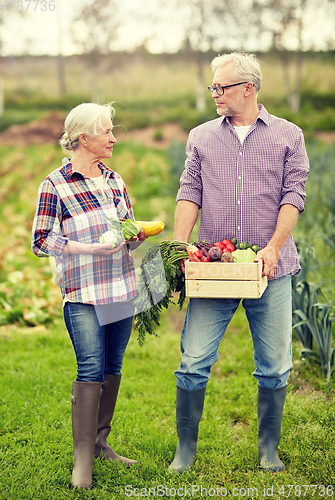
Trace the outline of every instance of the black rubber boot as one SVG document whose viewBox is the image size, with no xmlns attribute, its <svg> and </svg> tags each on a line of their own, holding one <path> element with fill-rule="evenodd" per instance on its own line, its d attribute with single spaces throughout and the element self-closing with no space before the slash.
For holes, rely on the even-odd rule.
<svg viewBox="0 0 335 500">
<path fill-rule="evenodd" d="M 73 453 L 74 451 L 74 464 L 71 481 L 72 488 L 82 488 L 89 489 L 92 484 L 93 457 L 97 431 L 99 399 L 101 394 L 101 382 L 88 382 L 74 381 L 72 387 L 72 393 L 71 397 L 72 407 Z"/>
<path fill-rule="evenodd" d="M 107 438 L 111 430 L 111 423 L 116 403 L 121 379 L 121 375 L 116 375 L 106 374 L 105 379 L 102 385 L 102 395 L 100 401 L 97 432 L 97 436 L 94 450 L 94 454 L 96 458 L 102 457 L 101 458 L 112 461 L 117 460 L 122 464 L 128 467 L 138 462 L 137 461 L 118 455 L 109 445 L 107 442 Z"/>
<path fill-rule="evenodd" d="M 179 439 L 174 459 L 167 470 L 172 471 L 176 471 L 181 473 L 192 467 L 196 455 L 199 423 L 202 415 L 203 410 L 206 387 L 198 390 L 189 391 L 182 389 L 177 386 L 176 405 L 176 420 L 177 434 Z"/>
<path fill-rule="evenodd" d="M 258 444 L 260 464 L 261 469 L 273 472 L 281 472 L 285 470 L 285 466 L 278 456 L 277 449 L 279 444 L 283 414 L 283 410 L 285 401 L 287 386 L 277 389 L 270 389 L 258 385 L 257 403 L 258 411 L 258 421 L 259 425 L 258 432 Z"/>
</svg>

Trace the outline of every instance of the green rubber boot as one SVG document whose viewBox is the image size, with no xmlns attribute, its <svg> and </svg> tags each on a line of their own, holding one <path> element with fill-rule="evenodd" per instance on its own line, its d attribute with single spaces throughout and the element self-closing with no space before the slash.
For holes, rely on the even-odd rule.
<svg viewBox="0 0 335 500">
<path fill-rule="evenodd" d="M 114 412 L 121 380 L 121 375 L 116 375 L 106 374 L 105 379 L 102 385 L 102 395 L 100 399 L 100 402 L 97 431 L 97 436 L 94 451 L 95 458 L 100 458 L 111 461 L 117 460 L 123 465 L 129 467 L 137 462 L 137 461 L 118 455 L 107 442 L 107 438 L 111 430 L 111 422 Z"/>
<path fill-rule="evenodd" d="M 278 456 L 277 449 L 279 444 L 283 414 L 283 410 L 285 401 L 287 386 L 277 389 L 270 389 L 258 385 L 257 403 L 258 411 L 258 421 L 259 425 L 258 432 L 258 445 L 260 464 L 261 469 L 273 472 L 284 472 L 285 466 Z"/>
<path fill-rule="evenodd" d="M 191 468 L 193 464 L 196 455 L 199 423 L 202 415 L 203 410 L 206 387 L 197 390 L 190 391 L 182 389 L 177 386 L 176 405 L 176 420 L 177 434 L 179 439 L 174 459 L 167 470 L 172 471 L 176 471 L 181 473 Z"/>
<path fill-rule="evenodd" d="M 72 387 L 72 393 L 71 397 L 72 407 L 73 453 L 74 451 L 74 464 L 71 481 L 72 488 L 80 488 L 89 489 L 92 484 L 93 457 L 97 431 L 98 413 L 99 401 L 101 393 L 101 382 L 88 382 L 74 381 Z"/>
</svg>

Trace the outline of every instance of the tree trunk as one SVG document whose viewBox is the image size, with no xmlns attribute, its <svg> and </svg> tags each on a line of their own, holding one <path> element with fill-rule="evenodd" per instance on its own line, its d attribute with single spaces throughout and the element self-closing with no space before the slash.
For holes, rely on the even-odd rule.
<svg viewBox="0 0 335 500">
<path fill-rule="evenodd" d="M 58 76 L 59 88 L 59 92 L 61 95 L 65 95 L 66 93 L 65 69 L 65 60 L 64 58 L 60 53 L 57 57 L 57 68 Z"/>
<path fill-rule="evenodd" d="M 4 111 L 4 79 L 2 75 L 0 75 L 0 117 L 3 115 Z"/>
<path fill-rule="evenodd" d="M 197 96 L 196 107 L 197 111 L 201 112 L 205 111 L 206 107 L 205 91 L 204 80 L 204 72 L 203 55 L 201 51 L 202 50 L 198 50 L 197 57 L 197 77 L 198 75 L 197 82 Z"/>
</svg>

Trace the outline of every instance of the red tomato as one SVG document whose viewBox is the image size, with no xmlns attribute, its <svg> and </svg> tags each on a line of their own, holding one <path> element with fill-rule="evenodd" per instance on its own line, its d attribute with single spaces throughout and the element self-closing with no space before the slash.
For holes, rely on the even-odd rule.
<svg viewBox="0 0 335 500">
<path fill-rule="evenodd" d="M 222 250 L 224 250 L 225 246 L 226 245 L 222 242 L 217 242 L 213 245 L 221 249 Z"/>
<path fill-rule="evenodd" d="M 226 239 L 225 239 L 221 242 L 225 245 L 232 244 L 231 241 L 232 240 Z"/>
<path fill-rule="evenodd" d="M 232 252 L 235 251 L 235 246 L 231 243 L 232 244 L 227 244 L 226 247 L 226 251 L 228 250 Z"/>
<path fill-rule="evenodd" d="M 198 249 L 194 251 L 194 253 L 195 257 L 196 257 L 201 260 L 203 258 L 203 254 L 202 254 L 201 250 Z"/>
<path fill-rule="evenodd" d="M 202 262 L 210 262 L 210 259 L 207 257 L 203 257 Z"/>
<path fill-rule="evenodd" d="M 231 253 L 233 250 L 227 246 L 226 248 L 225 246 L 224 253 L 227 252 Z"/>
</svg>

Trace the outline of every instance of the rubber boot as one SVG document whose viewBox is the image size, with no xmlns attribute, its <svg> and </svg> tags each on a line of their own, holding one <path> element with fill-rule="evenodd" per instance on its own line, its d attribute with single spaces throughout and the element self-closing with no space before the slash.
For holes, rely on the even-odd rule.
<svg viewBox="0 0 335 500">
<path fill-rule="evenodd" d="M 88 382 L 74 381 L 72 385 L 72 393 L 71 397 L 72 407 L 72 420 L 73 440 L 74 464 L 71 481 L 71 486 L 74 488 L 78 487 L 88 489 L 92 486 L 92 476 L 94 447 L 96 438 L 98 415 L 99 400 L 101 393 L 101 382 Z"/>
<path fill-rule="evenodd" d="M 105 379 L 102 385 L 102 395 L 100 401 L 96 441 L 94 449 L 94 456 L 97 458 L 101 457 L 102 458 L 111 461 L 117 460 L 122 464 L 128 467 L 138 462 L 136 461 L 119 455 L 107 444 L 107 438 L 111 430 L 111 422 L 115 407 L 122 375 L 117 375 L 106 374 Z"/>
<path fill-rule="evenodd" d="M 277 389 L 270 389 L 258 385 L 257 403 L 258 411 L 258 444 L 260 464 L 261 469 L 273 472 L 281 472 L 285 470 L 285 466 L 278 456 L 277 449 L 279 444 L 283 414 L 283 410 L 285 401 L 287 386 Z"/>
<path fill-rule="evenodd" d="M 193 464 L 196 455 L 198 435 L 198 429 L 203 410 L 206 387 L 198 390 L 194 390 L 190 391 L 182 389 L 177 386 L 176 405 L 176 420 L 177 434 L 179 439 L 174 459 L 167 470 L 172 471 L 176 471 L 181 473 L 191 468 Z"/>
</svg>

